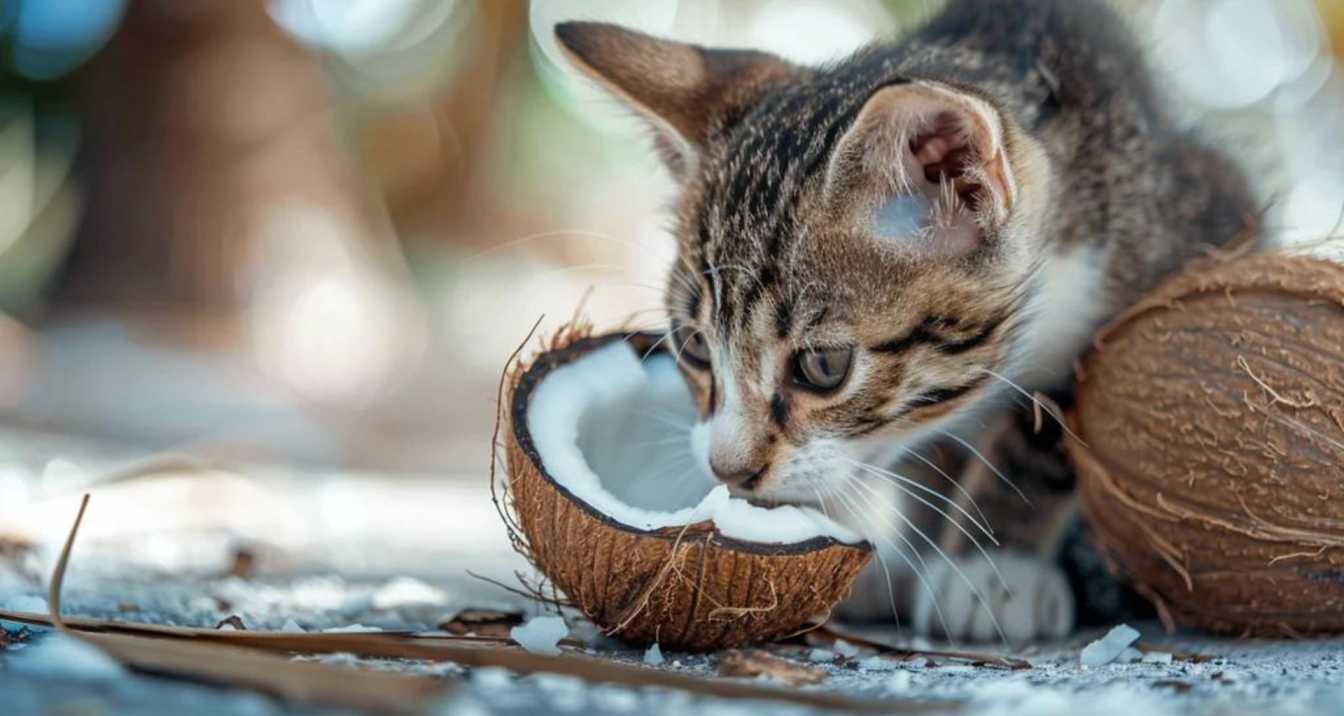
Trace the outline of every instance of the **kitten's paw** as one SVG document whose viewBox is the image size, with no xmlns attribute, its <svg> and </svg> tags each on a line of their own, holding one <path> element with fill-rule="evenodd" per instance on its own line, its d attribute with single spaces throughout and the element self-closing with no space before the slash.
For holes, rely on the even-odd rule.
<svg viewBox="0 0 1344 716">
<path fill-rule="evenodd" d="M 993 554 L 994 566 L 981 556 L 955 558 L 955 568 L 946 561 L 930 562 L 926 576 L 927 586 L 916 583 L 912 619 L 916 633 L 929 636 L 944 636 L 952 639 L 987 642 L 1000 639 L 999 628 L 1008 640 L 1015 643 L 1064 637 L 1073 630 L 1075 605 L 1072 591 L 1061 570 L 1054 564 L 1041 558 L 1010 553 Z M 980 599 L 987 600 L 988 610 Z"/>
</svg>

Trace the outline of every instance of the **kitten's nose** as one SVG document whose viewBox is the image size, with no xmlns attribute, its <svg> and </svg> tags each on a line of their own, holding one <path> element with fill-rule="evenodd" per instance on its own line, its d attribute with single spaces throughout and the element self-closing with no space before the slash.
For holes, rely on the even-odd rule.
<svg viewBox="0 0 1344 716">
<path fill-rule="evenodd" d="M 769 466 L 765 464 L 752 467 L 743 467 L 739 465 L 725 466 L 711 459 L 710 467 L 716 477 L 721 481 L 731 486 L 750 491 L 755 489 L 760 483 Z"/>
</svg>

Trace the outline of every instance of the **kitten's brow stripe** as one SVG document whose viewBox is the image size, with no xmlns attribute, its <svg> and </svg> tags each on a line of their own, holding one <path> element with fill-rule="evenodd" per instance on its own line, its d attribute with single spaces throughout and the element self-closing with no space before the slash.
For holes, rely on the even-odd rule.
<svg viewBox="0 0 1344 716">
<path fill-rule="evenodd" d="M 959 386 L 940 386 L 925 390 L 912 401 L 908 410 L 917 409 L 921 407 L 945 403 L 964 396 L 984 384 L 988 378 L 987 374 L 982 374 L 969 382 Z"/>
<path fill-rule="evenodd" d="M 904 336 L 890 340 L 872 347 L 873 352 L 893 354 L 903 353 L 918 345 L 930 345 L 936 350 L 948 355 L 956 355 L 970 351 L 986 343 L 1007 318 L 1006 314 L 995 318 L 986 324 L 976 333 L 965 338 L 957 339 L 946 338 L 936 332 L 933 327 L 945 324 L 945 319 L 933 317 L 927 318 Z"/>
<path fill-rule="evenodd" d="M 780 300 L 776 308 L 775 325 L 779 339 L 785 339 L 790 333 L 792 329 L 793 317 L 793 305 L 791 301 L 785 300 Z"/>
</svg>

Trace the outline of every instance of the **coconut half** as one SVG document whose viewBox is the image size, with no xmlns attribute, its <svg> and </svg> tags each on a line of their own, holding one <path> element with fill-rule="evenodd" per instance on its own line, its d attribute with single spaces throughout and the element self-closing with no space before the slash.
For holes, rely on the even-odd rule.
<svg viewBox="0 0 1344 716">
<path fill-rule="evenodd" d="M 527 557 L 577 608 L 608 633 L 636 643 L 659 643 L 665 647 L 695 650 L 727 648 L 788 635 L 841 600 L 871 555 L 871 546 L 857 534 L 808 506 L 762 507 L 734 497 L 691 459 L 689 440 L 696 413 L 693 399 L 671 356 L 656 347 L 656 336 L 614 334 L 600 337 L 565 336 L 514 376 L 506 445 L 512 517 L 521 532 Z"/>
</svg>

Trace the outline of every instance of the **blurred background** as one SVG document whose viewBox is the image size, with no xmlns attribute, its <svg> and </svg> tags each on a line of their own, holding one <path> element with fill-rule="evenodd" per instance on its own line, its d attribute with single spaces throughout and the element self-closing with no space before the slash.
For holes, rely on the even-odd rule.
<svg viewBox="0 0 1344 716">
<path fill-rule="evenodd" d="M 633 118 L 563 65 L 550 33 L 564 19 L 602 19 L 685 40 L 769 49 L 801 63 L 837 58 L 877 38 L 898 36 L 938 8 L 936 0 L 125 0 L 0 0 L 0 429 L 0 503 L 20 505 L 69 484 L 69 469 L 52 469 L 49 459 L 91 453 L 133 456 L 173 450 L 350 475 L 414 475 L 479 487 L 487 473 L 496 381 L 506 358 L 543 314 L 545 330 L 569 318 L 583 295 L 598 326 L 661 324 L 660 291 L 673 248 L 661 210 L 674 191 Z M 1149 49 L 1181 121 L 1202 126 L 1251 168 L 1269 210 L 1267 224 L 1284 240 L 1322 236 L 1337 224 L 1344 201 L 1344 77 L 1335 61 L 1344 51 L 1344 0 L 1118 0 Z M 332 498 L 346 517 L 369 506 L 353 492 Z M 464 533 L 498 528 L 467 519 Z M 18 475 L 43 471 L 45 484 Z"/>
</svg>

